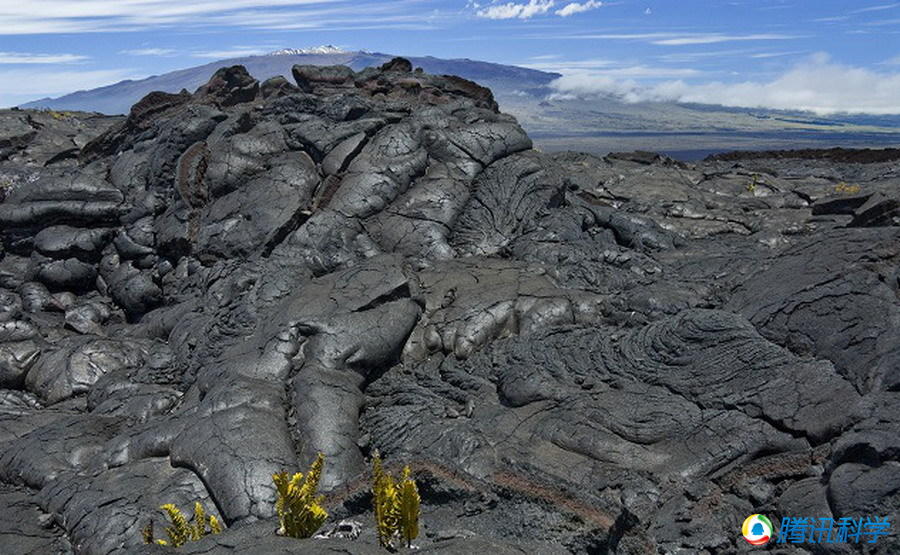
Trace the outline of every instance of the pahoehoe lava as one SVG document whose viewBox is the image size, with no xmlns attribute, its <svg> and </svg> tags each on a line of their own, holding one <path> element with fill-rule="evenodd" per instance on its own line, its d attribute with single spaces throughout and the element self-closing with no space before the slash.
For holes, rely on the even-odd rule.
<svg viewBox="0 0 900 555">
<path fill-rule="evenodd" d="M 399 58 L 379 68 L 294 66 L 295 85 L 282 77 L 259 83 L 240 66 L 223 68 L 193 94 L 150 93 L 125 116 L 0 110 L 0 553 L 166 553 L 166 548 L 142 543 L 141 530 L 166 502 L 187 508 L 199 500 L 228 526 L 224 533 L 182 546 L 181 553 L 381 553 L 370 522 L 367 460 L 376 447 L 390 464 L 410 464 L 420 484 L 423 507 L 420 551 L 432 553 L 733 553 L 745 549 L 739 530 L 745 516 L 888 516 L 896 524 L 900 505 L 900 176 L 896 159 L 835 153 L 717 157 L 691 166 L 646 151 L 605 156 L 538 152 L 513 118 L 500 112 L 491 91 L 459 77 L 428 75 Z M 273 472 L 304 470 L 319 451 L 327 458 L 322 485 L 332 522 L 353 517 L 366 525 L 360 538 L 298 540 L 276 536 Z M 900 552 L 895 534 L 874 544 L 848 544 L 858 552 Z"/>
</svg>

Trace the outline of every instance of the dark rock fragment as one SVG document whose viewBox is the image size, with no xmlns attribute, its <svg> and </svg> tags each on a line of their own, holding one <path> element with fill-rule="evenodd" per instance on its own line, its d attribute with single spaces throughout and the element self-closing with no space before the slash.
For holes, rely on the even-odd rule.
<svg viewBox="0 0 900 555">
<path fill-rule="evenodd" d="M 259 91 L 259 82 L 252 77 L 243 66 L 236 65 L 218 69 L 209 82 L 199 88 L 195 94 L 201 98 L 211 100 L 221 106 L 226 107 L 252 101 Z"/>
<path fill-rule="evenodd" d="M 37 251 L 46 256 L 56 259 L 63 259 L 71 257 L 78 258 L 82 260 L 99 260 L 99 253 L 108 242 L 112 233 L 110 229 L 99 228 L 89 229 L 80 229 L 67 226 L 56 226 L 43 229 L 37 234 L 34 240 L 34 246 Z"/>
<path fill-rule="evenodd" d="M 396 57 L 380 66 L 379 70 L 383 72 L 394 71 L 392 72 L 407 73 L 412 72 L 412 63 L 407 59 L 400 57 Z"/>
<path fill-rule="evenodd" d="M 266 99 L 277 97 L 284 96 L 298 92 L 297 88 L 283 77 L 279 75 L 268 79 L 262 83 L 260 90 L 263 98 Z"/>
<path fill-rule="evenodd" d="M 29 273 L 28 278 L 42 283 L 50 289 L 55 291 L 64 290 L 86 291 L 93 288 L 97 275 L 97 268 L 95 264 L 88 263 L 76 258 L 55 259 L 47 258 L 35 252 L 32 256 L 32 267 Z"/>
<path fill-rule="evenodd" d="M 146 346 L 135 341 L 107 339 L 88 336 L 70 338 L 51 350 L 48 349 L 28 374 L 26 384 L 29 390 L 38 395 L 48 404 L 56 403 L 77 394 L 87 392 L 99 378 L 105 374 L 121 368 L 133 368 L 141 365 L 146 354 Z"/>
<path fill-rule="evenodd" d="M 895 226 L 900 225 L 900 201 L 896 198 L 889 198 L 880 193 L 876 193 L 868 198 L 865 203 L 856 208 L 853 213 L 854 217 L 848 226 L 855 227 L 872 227 Z"/>
<path fill-rule="evenodd" d="M 354 74 L 353 70 L 346 66 L 325 66 L 303 65 L 295 65 L 292 69 L 292 74 L 299 88 L 304 91 L 309 92 L 317 85 L 322 84 L 333 86 L 343 86 L 352 85 Z"/>
</svg>

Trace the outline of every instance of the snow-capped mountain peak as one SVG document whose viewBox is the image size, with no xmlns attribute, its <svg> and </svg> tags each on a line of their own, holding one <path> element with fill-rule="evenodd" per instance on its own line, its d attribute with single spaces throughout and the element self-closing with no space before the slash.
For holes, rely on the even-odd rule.
<svg viewBox="0 0 900 555">
<path fill-rule="evenodd" d="M 294 48 L 287 48 L 274 51 L 268 54 L 272 56 L 287 55 L 316 54 L 336 54 L 345 53 L 346 51 L 341 48 L 330 44 L 328 45 L 323 45 L 307 48 L 298 49 Z"/>
</svg>

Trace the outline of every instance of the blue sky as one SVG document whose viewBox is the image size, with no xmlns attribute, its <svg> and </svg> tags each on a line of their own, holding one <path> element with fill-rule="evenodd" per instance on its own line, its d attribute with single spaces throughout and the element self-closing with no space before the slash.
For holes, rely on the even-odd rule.
<svg viewBox="0 0 900 555">
<path fill-rule="evenodd" d="M 451 58 L 460 57 L 520 65 L 561 72 L 565 76 L 554 85 L 559 96 L 615 93 L 628 100 L 659 99 L 806 109 L 824 113 L 839 111 L 900 114 L 900 2 L 877 0 L 840 1 L 750 0 L 720 1 L 680 0 L 626 0 L 603 2 L 592 0 L 451 0 L 445 1 L 283 0 L 0 0 L 0 107 L 127 79 L 140 78 L 223 58 L 329 43 L 348 49 Z"/>
</svg>

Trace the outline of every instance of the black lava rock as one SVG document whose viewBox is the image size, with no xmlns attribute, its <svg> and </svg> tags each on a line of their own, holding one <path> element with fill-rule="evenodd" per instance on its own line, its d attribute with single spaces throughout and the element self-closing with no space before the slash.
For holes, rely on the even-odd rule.
<svg viewBox="0 0 900 555">
<path fill-rule="evenodd" d="M 500 112 L 490 90 L 458 77 L 426 75 L 400 57 L 378 68 L 294 66 L 295 86 L 282 77 L 260 84 L 240 66 L 221 69 L 194 94 L 151 93 L 124 118 L 0 110 L 0 553 L 163 553 L 164 547 L 143 544 L 142 529 L 166 524 L 158 506 L 172 502 L 189 515 L 196 500 L 226 525 L 224 533 L 182 546 L 185 553 L 381 553 L 371 522 L 368 459 L 377 448 L 392 469 L 409 464 L 419 484 L 423 508 L 422 533 L 415 543 L 423 553 L 737 553 L 744 549 L 739 526 L 749 514 L 827 518 L 883 516 L 897 523 L 900 457 L 900 197 L 892 153 L 805 152 L 729 155 L 689 166 L 647 151 L 606 156 L 538 152 L 513 118 Z M 274 472 L 303 470 L 319 451 L 327 456 L 321 486 L 332 519 L 323 537 L 300 541 L 276 535 Z M 896 535 L 847 549 L 882 554 L 900 550 Z"/>
</svg>

